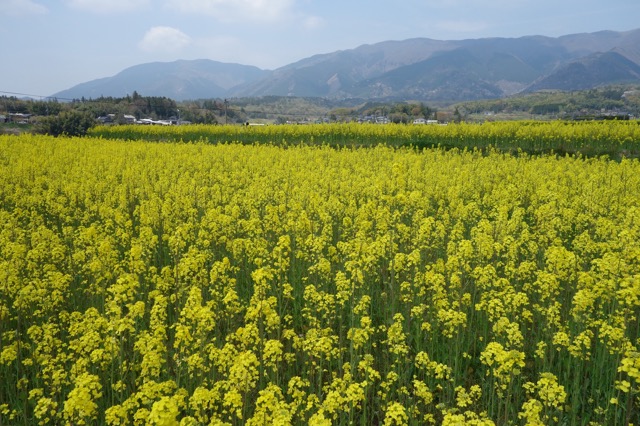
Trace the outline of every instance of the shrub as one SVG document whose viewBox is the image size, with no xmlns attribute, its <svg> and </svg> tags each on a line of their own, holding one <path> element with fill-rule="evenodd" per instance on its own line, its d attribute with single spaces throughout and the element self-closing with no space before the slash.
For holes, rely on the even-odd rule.
<svg viewBox="0 0 640 426">
<path fill-rule="evenodd" d="M 96 121 L 90 113 L 75 111 L 68 111 L 58 114 L 60 115 L 47 117 L 41 122 L 38 131 L 41 133 L 57 137 L 61 135 L 72 136 L 82 136 L 86 135 L 87 131 L 96 124 Z"/>
</svg>

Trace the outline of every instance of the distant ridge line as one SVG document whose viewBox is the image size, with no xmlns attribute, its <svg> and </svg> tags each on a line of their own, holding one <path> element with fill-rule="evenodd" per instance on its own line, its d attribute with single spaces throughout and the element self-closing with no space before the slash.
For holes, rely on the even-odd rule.
<svg viewBox="0 0 640 426">
<path fill-rule="evenodd" d="M 146 63 L 130 67 L 113 76 L 85 82 L 47 97 L 73 99 L 102 97 L 122 97 L 135 91 L 145 96 L 163 96 L 179 101 L 191 99 L 274 96 L 317 97 L 332 99 L 403 100 L 450 102 L 499 98 L 543 88 L 558 90 L 579 90 L 584 88 L 585 76 L 589 76 L 587 89 L 622 82 L 640 83 L 640 73 L 635 72 L 640 63 L 640 29 L 619 32 L 605 30 L 592 33 L 571 34 L 558 37 L 537 36 L 533 35 L 514 38 L 486 38 L 459 40 L 438 40 L 426 38 L 414 38 L 397 41 L 391 40 L 323 54 L 317 54 L 271 71 L 248 65 L 224 63 L 206 59 Z"/>
</svg>

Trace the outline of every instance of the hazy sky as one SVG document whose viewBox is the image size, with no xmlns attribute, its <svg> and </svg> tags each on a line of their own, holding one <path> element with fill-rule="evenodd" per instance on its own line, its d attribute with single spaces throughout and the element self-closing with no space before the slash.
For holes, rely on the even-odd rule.
<svg viewBox="0 0 640 426">
<path fill-rule="evenodd" d="M 558 36 L 567 34 L 605 30 L 625 31 L 640 28 L 640 0 L 400 0 L 396 1 L 306 0 L 0 0 L 0 91 L 38 95 L 49 95 L 89 80 L 111 76 L 128 67 L 147 62 L 202 58 L 257 66 L 264 69 L 273 69 L 315 54 L 332 52 L 387 40 L 400 40 L 417 37 L 440 39 L 459 39 L 489 37 L 518 37 L 526 35 Z"/>
</svg>

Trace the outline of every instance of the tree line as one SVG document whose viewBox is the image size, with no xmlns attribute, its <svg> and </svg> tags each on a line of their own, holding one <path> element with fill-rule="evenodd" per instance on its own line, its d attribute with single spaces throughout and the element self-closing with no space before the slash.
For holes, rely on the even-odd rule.
<svg viewBox="0 0 640 426">
<path fill-rule="evenodd" d="M 331 100 L 319 98 L 295 98 L 275 96 L 226 100 L 218 99 L 206 99 L 178 102 L 166 97 L 144 96 L 135 91 L 130 95 L 119 97 L 101 97 L 94 99 L 59 100 L 53 97 L 39 100 L 0 96 L 0 115 L 27 114 L 37 117 L 32 127 L 32 131 L 54 135 L 84 135 L 89 127 L 96 123 L 96 118 L 111 115 L 116 123 L 125 122 L 124 116 L 132 116 L 137 119 L 150 118 L 154 120 L 175 118 L 180 121 L 203 124 L 245 123 L 250 120 L 264 120 L 277 123 L 319 121 L 344 122 L 360 120 L 366 117 L 384 116 L 392 123 L 408 123 L 417 118 L 437 118 L 441 113 L 435 107 L 419 102 L 348 100 Z M 472 114 L 521 112 L 535 116 L 577 119 L 607 114 L 640 116 L 640 86 L 621 85 L 574 92 L 539 92 L 506 98 L 464 102 L 453 105 L 443 106 L 443 113 L 447 111 L 454 116 L 454 121 L 463 121 Z"/>
<path fill-rule="evenodd" d="M 626 114 L 640 116 L 640 86 L 634 85 L 618 85 L 586 90 L 569 92 L 559 91 L 545 91 L 514 96 L 506 98 L 465 102 L 456 105 L 471 114 L 488 112 L 495 113 L 508 113 L 521 112 L 536 115 L 550 115 L 562 118 L 572 118 L 586 115 L 591 116 L 605 113 L 609 114 L 613 113 Z"/>
</svg>

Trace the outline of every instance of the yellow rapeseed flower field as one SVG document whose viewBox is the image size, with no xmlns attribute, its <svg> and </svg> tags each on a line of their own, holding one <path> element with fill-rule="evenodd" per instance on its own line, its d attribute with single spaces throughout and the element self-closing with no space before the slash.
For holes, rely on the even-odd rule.
<svg viewBox="0 0 640 426">
<path fill-rule="evenodd" d="M 388 425 L 615 425 L 640 424 L 640 164 L 639 160 L 549 155 L 510 154 L 493 150 L 417 149 L 380 146 L 336 148 L 303 143 L 322 136 L 320 126 L 301 131 L 297 146 L 199 143 L 188 144 L 23 135 L 0 138 L 0 424 L 213 425 L 383 424 Z M 541 141 L 541 125 L 514 127 L 521 140 Z M 346 126 L 333 138 L 350 137 Z"/>
</svg>

